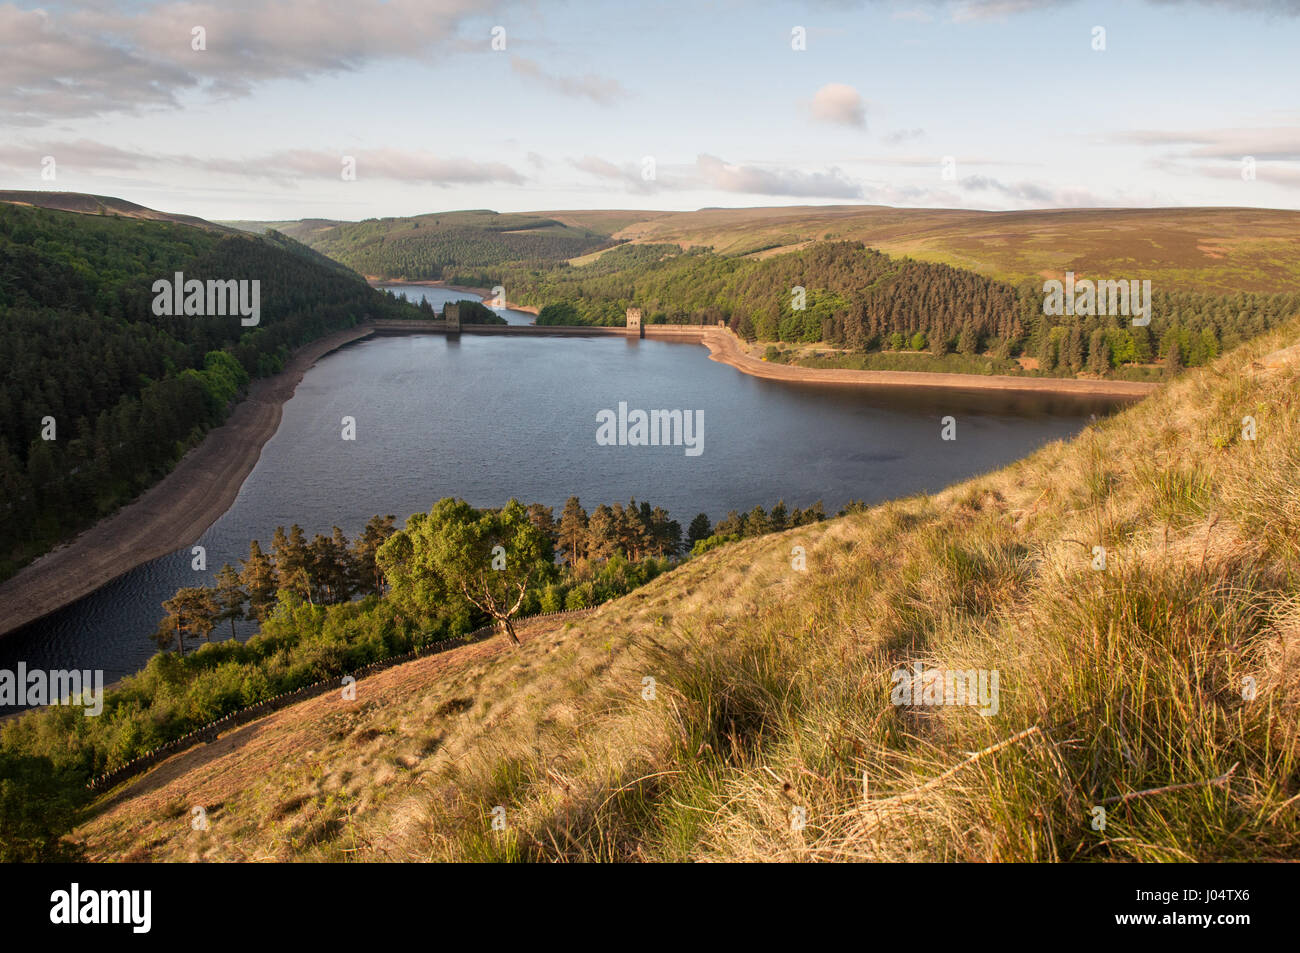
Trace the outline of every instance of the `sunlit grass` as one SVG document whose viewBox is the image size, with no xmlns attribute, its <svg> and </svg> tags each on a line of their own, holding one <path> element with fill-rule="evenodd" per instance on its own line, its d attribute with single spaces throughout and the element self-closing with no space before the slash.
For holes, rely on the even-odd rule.
<svg viewBox="0 0 1300 953">
<path fill-rule="evenodd" d="M 1169 384 L 1141 404 L 998 472 L 929 496 L 911 497 L 822 524 L 719 548 L 566 628 L 556 627 L 509 654 L 441 677 L 359 715 L 342 738 L 316 753 L 324 775 L 310 783 L 355 794 L 322 814 L 320 797 L 282 811 L 279 856 L 355 859 L 539 861 L 748 860 L 1140 861 L 1286 859 L 1300 851 L 1300 493 L 1300 349 L 1275 354 L 1297 338 L 1296 324 Z M 891 703 L 891 673 L 919 662 L 925 668 L 999 671 L 999 711 L 987 717 L 971 706 L 903 707 Z M 291 788 L 287 773 L 274 795 L 250 781 L 222 809 L 248 827 L 251 844 Z M 122 855 L 139 848 L 138 833 L 124 825 L 94 832 Z M 151 855 L 176 855 L 187 848 L 174 836 Z M 1256 439 L 1240 436 L 1245 414 L 1256 418 Z M 792 567 L 794 546 L 806 549 L 806 572 Z M 365 727 L 396 731 L 358 744 Z M 376 755 L 383 750 L 405 759 L 400 770 Z M 491 828 L 496 807 L 504 809 L 505 829 Z M 1106 550 L 1105 569 L 1095 568 L 1094 546 Z"/>
</svg>

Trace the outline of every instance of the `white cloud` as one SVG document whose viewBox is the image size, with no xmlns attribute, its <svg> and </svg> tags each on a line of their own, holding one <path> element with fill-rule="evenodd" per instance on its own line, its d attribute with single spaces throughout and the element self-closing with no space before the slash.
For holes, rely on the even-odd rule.
<svg viewBox="0 0 1300 953">
<path fill-rule="evenodd" d="M 731 163 L 710 154 L 700 154 L 693 165 L 673 165 L 659 163 L 654 180 L 647 181 L 642 177 L 640 165 L 631 163 L 620 165 L 592 155 L 569 160 L 570 165 L 594 177 L 621 184 L 626 190 L 639 193 L 697 191 L 709 190 L 757 195 L 820 198 L 859 198 L 862 193 L 861 186 L 836 168 L 813 172 L 784 168 Z"/>
<path fill-rule="evenodd" d="M 580 159 L 571 159 L 570 163 L 575 167 L 590 174 L 600 177 L 614 179 L 621 179 L 627 176 L 628 172 L 613 163 L 595 156 L 588 155 Z"/>
<path fill-rule="evenodd" d="M 1255 180 L 1289 189 L 1300 187 L 1300 169 L 1295 168 L 1300 159 L 1300 128 L 1290 127 L 1231 128 L 1196 130 L 1145 130 L 1122 133 L 1108 137 L 1107 142 L 1155 148 L 1168 147 L 1161 155 L 1148 159 L 1147 166 L 1170 175 L 1195 176 L 1219 180 L 1240 180 L 1244 158 L 1249 157 L 1255 161 Z"/>
<path fill-rule="evenodd" d="M 673 188 L 689 187 L 676 178 L 647 180 L 643 176 L 639 165 L 628 164 L 620 165 L 590 154 L 578 159 L 569 159 L 569 165 L 595 177 L 620 184 L 628 191 L 645 194 Z"/>
<path fill-rule="evenodd" d="M 1289 189 L 1300 189 L 1300 170 L 1293 165 L 1267 162 L 1260 162 L 1255 165 L 1253 183 L 1269 184 Z M 1243 181 L 1241 175 L 1242 167 L 1238 164 L 1228 165 L 1201 165 L 1190 167 L 1188 171 L 1193 174 L 1215 179 L 1235 181 Z"/>
<path fill-rule="evenodd" d="M 917 127 L 916 128 L 896 130 L 886 134 L 881 137 L 883 141 L 889 144 L 894 145 L 924 137 L 925 133 L 924 129 Z"/>
<path fill-rule="evenodd" d="M 127 150 L 88 139 L 60 143 L 12 144 L 0 147 L 0 164 L 12 169 L 36 168 L 44 155 L 53 155 L 62 173 L 140 172 L 169 166 L 243 178 L 261 178 L 289 184 L 299 180 L 341 180 L 343 155 L 353 156 L 358 180 L 374 179 L 440 186 L 495 183 L 524 184 L 524 177 L 510 166 L 499 162 L 482 162 L 465 158 L 440 156 L 428 152 L 381 148 L 377 149 L 337 151 L 313 149 L 285 150 L 244 158 L 217 158 L 175 154 L 158 154 Z"/>
<path fill-rule="evenodd" d="M 1123 133 L 1109 137 L 1110 142 L 1148 146 L 1186 147 L 1180 152 L 1169 152 L 1170 157 L 1214 158 L 1236 160 L 1249 154 L 1259 160 L 1300 161 L 1300 127 L 1282 127 L 1210 129 L 1191 131 L 1186 130 L 1138 131 Z"/>
<path fill-rule="evenodd" d="M 610 105 L 625 98 L 626 92 L 616 79 L 589 73 L 579 77 L 560 76 L 547 72 L 541 65 L 530 59 L 518 56 L 511 56 L 511 67 L 515 72 L 566 96 L 588 99 L 601 105 Z"/>
<path fill-rule="evenodd" d="M 814 96 L 811 103 L 811 110 L 814 117 L 823 121 L 865 128 L 866 123 L 864 102 L 858 91 L 851 86 L 839 83 L 829 83 L 820 88 Z"/>
<path fill-rule="evenodd" d="M 958 184 L 963 192 L 974 192 L 998 195 L 1012 202 L 1014 208 L 1087 208 L 1123 206 L 1130 203 L 1119 197 L 1106 198 L 1088 189 L 1077 187 L 1062 188 L 1026 181 L 1007 183 L 992 177 L 978 175 L 963 177 Z M 977 205 L 988 205 L 982 201 Z"/>
<path fill-rule="evenodd" d="M 947 11 L 950 21 L 955 23 L 1004 18 L 1028 13 L 1056 11 L 1077 5 L 1077 0 L 929 0 L 931 6 L 942 7 Z M 1293 16 L 1300 15 L 1300 0 L 1146 0 L 1149 5 L 1164 7 L 1196 5 L 1246 13 L 1260 13 Z M 916 9 L 893 14 L 895 19 L 923 20 L 924 12 Z"/>
<path fill-rule="evenodd" d="M 952 22 L 959 22 L 1006 17 L 1023 13 L 1056 9 L 1071 4 L 1075 0 L 961 0 L 950 5 Z"/>
<path fill-rule="evenodd" d="M 102 3 L 82 7 L 24 10 L 12 3 L 0 4 L 0 117 L 14 124 L 37 125 L 70 118 L 177 106 L 180 93 L 201 89 L 216 95 L 244 95 L 261 81 L 352 71 L 379 60 L 418 59 L 437 46 L 449 47 L 462 23 L 476 12 L 474 0 L 269 0 L 263 3 L 140 3 L 116 9 Z M 206 32 L 206 50 L 191 49 L 192 30 L 200 25 Z"/>
<path fill-rule="evenodd" d="M 697 158 L 696 169 L 705 186 L 723 191 L 778 196 L 850 198 L 860 198 L 862 194 L 861 186 L 849 179 L 839 169 L 831 168 L 824 172 L 807 172 L 727 163 L 714 156 L 703 154 Z"/>
</svg>

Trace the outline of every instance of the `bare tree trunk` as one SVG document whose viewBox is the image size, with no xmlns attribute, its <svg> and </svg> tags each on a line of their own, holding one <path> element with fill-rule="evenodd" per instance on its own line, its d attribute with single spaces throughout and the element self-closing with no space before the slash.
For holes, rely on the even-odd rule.
<svg viewBox="0 0 1300 953">
<path fill-rule="evenodd" d="M 512 645 L 517 646 L 521 644 L 514 627 L 513 623 L 509 617 L 502 617 L 500 620 L 504 627 L 506 634 Z"/>
</svg>

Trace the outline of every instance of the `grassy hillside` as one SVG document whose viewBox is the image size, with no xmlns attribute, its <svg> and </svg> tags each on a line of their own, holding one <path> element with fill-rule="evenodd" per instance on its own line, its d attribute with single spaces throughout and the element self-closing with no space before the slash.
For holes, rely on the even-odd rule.
<svg viewBox="0 0 1300 953">
<path fill-rule="evenodd" d="M 452 212 L 351 223 L 317 219 L 272 223 L 232 222 L 227 225 L 258 231 L 271 226 L 365 273 L 391 277 L 436 278 L 447 268 L 480 271 L 508 261 L 587 259 L 614 242 L 710 247 L 720 255 L 770 257 L 823 241 L 858 241 L 891 255 L 950 265 L 1013 284 L 1075 272 L 1080 278 L 1151 278 L 1156 291 L 1224 294 L 1292 291 L 1300 277 L 1300 211 L 1241 208 L 1085 209 L 998 212 L 852 205 L 719 209 L 673 212 L 623 210 L 549 211 L 504 216 L 482 211 Z"/>
<path fill-rule="evenodd" d="M 1300 847 L 1298 735 L 1300 640 L 1300 323 L 1294 322 L 1166 385 L 1146 401 L 1012 466 L 930 496 L 912 497 L 839 519 L 717 549 L 573 623 L 535 626 L 515 652 L 497 640 L 360 681 L 354 703 L 326 695 L 172 760 L 100 799 L 77 832 L 95 858 L 673 860 L 1208 860 L 1292 858 Z M 915 664 L 945 670 L 998 670 L 998 712 L 891 704 L 892 672 Z M 211 829 L 191 830 L 190 807 L 205 806 Z M 806 550 L 806 572 L 794 567 L 795 546 Z M 1243 438 L 1243 417 L 1253 417 L 1255 440 Z M 491 829 L 496 807 L 506 828 Z"/>
<path fill-rule="evenodd" d="M 1158 290 L 1220 293 L 1289 291 L 1300 277 L 1300 212 L 1249 208 L 1083 209 L 998 212 L 851 206 L 711 210 L 658 215 L 615 231 L 612 237 L 639 242 L 710 246 L 723 255 L 774 254 L 814 241 L 853 239 L 890 254 L 947 264 L 1013 283 L 1028 279 L 1058 278 L 1071 269 L 1080 277 L 1150 278 Z"/>
</svg>

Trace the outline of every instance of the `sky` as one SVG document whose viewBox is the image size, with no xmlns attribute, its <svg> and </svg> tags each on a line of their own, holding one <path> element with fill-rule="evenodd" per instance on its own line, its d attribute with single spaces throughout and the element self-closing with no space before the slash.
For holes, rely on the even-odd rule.
<svg viewBox="0 0 1300 953">
<path fill-rule="evenodd" d="M 1203 205 L 1300 208 L 1300 0 L 901 0 L 774 3 L 717 0 L 478 2 L 470 0 L 289 0 L 0 4 L 0 188 L 91 192 L 212 219 L 370 218 L 469 208 L 511 211 L 599 208 L 668 209 L 823 204 L 996 209 Z"/>
</svg>

